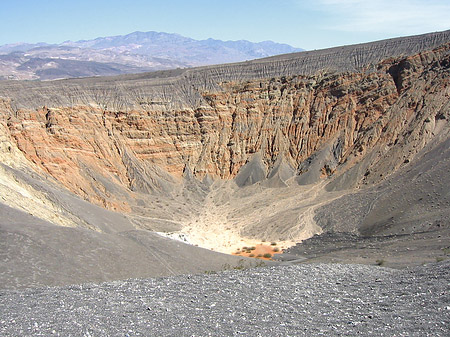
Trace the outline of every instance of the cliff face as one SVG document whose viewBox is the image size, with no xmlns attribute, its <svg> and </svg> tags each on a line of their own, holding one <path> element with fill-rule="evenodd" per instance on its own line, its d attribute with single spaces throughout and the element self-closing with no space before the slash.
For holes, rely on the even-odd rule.
<svg viewBox="0 0 450 337">
<path fill-rule="evenodd" d="M 144 105 L 139 109 L 124 111 L 85 105 L 69 107 L 12 110 L 6 99 L 3 104 L 1 122 L 20 151 L 41 170 L 49 174 L 70 190 L 84 198 L 112 209 L 126 211 L 130 208 L 114 194 L 108 192 L 100 178 L 95 178 L 94 172 L 110 182 L 131 190 L 148 192 L 161 190 L 164 184 L 178 183 L 185 170 L 190 170 L 199 180 L 207 176 L 212 178 L 231 179 L 237 175 L 242 166 L 251 160 L 259 152 L 263 179 L 270 175 L 277 161 L 281 161 L 300 175 L 308 173 L 307 184 L 340 173 L 343 167 L 347 170 L 371 154 L 365 175 L 357 178 L 355 185 L 365 181 L 376 182 L 408 161 L 432 139 L 439 122 L 448 126 L 449 78 L 449 44 L 439 48 L 402 58 L 387 59 L 375 65 L 376 71 L 332 73 L 322 73 L 312 76 L 287 76 L 255 80 L 220 82 L 220 90 L 201 91 L 203 103 L 197 107 L 177 109 L 154 109 Z M 381 172 L 376 176 L 367 172 Z"/>
</svg>

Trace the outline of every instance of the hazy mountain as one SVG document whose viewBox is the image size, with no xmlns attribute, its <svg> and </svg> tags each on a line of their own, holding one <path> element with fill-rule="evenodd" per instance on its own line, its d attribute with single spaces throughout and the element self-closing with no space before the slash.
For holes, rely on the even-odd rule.
<svg viewBox="0 0 450 337">
<path fill-rule="evenodd" d="M 212 39 L 202 40 L 196 40 L 176 34 L 161 33 L 155 32 L 136 32 L 123 36 L 118 36 L 99 38 L 93 40 L 73 42 L 66 42 L 61 45 L 100 50 L 109 50 L 121 53 L 125 52 L 142 55 L 151 55 L 151 56 L 178 60 L 193 65 L 218 63 L 235 62 L 281 54 L 294 52 L 303 50 L 284 44 L 280 44 L 269 41 L 255 43 L 244 40 L 236 41 L 224 41 Z"/>
<path fill-rule="evenodd" d="M 135 32 L 130 34 L 121 36 L 100 37 L 93 40 L 71 41 L 66 41 L 60 44 L 51 44 L 41 43 L 35 44 L 21 43 L 0 46 L 0 78 L 7 79 L 40 79 L 44 80 L 73 77 L 99 76 L 141 72 L 243 61 L 258 58 L 299 51 L 303 50 L 284 44 L 280 44 L 269 41 L 255 43 L 243 40 L 237 41 L 224 41 L 212 39 L 202 40 L 197 40 L 174 34 L 151 32 Z"/>
</svg>

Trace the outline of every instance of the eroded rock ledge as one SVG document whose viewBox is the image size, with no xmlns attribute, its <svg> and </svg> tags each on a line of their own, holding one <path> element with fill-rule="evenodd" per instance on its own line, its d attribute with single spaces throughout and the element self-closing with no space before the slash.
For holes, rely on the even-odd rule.
<svg viewBox="0 0 450 337">
<path fill-rule="evenodd" d="M 313 75 L 292 75 L 290 70 L 276 67 L 284 76 L 268 77 L 256 72 L 242 78 L 262 76 L 258 79 L 239 80 L 233 76 L 205 75 L 205 79 L 214 81 L 214 87 L 198 85 L 194 79 L 189 86 L 201 98 L 198 102 L 174 108 L 168 102 L 175 92 L 170 83 L 180 77 L 150 79 L 141 78 L 94 79 L 48 82 L 9 82 L 0 84 L 3 93 L 1 123 L 7 138 L 39 169 L 49 174 L 78 195 L 103 206 L 126 211 L 129 207 L 108 191 L 111 184 L 142 192 L 169 190 L 187 170 L 199 179 L 209 178 L 233 179 L 247 162 L 253 168 L 239 180 L 241 185 L 251 184 L 270 177 L 279 185 L 290 176 L 298 173 L 300 183 L 312 183 L 347 170 L 361 162 L 365 162 L 351 185 L 379 181 L 386 172 L 391 172 L 410 160 L 437 134 L 447 129 L 449 114 L 449 44 L 406 57 L 391 57 L 374 64 L 368 62 L 381 58 L 384 54 L 365 56 L 367 61 L 349 72 L 349 64 L 339 65 L 343 58 L 359 50 L 369 55 L 371 50 L 379 51 L 391 45 L 399 53 L 436 44 L 449 36 L 448 31 L 404 40 L 393 40 L 310 53 L 312 59 L 334 52 L 342 56 L 333 61 L 339 72 L 320 72 Z M 253 62 L 250 67 L 274 66 L 279 62 L 307 62 L 302 54 Z M 191 74 L 213 73 L 222 69 L 239 69 L 247 64 L 192 69 Z M 159 88 L 168 95 L 164 98 L 150 97 L 147 88 L 155 88 L 155 80 L 165 84 Z M 17 107 L 17 100 L 24 104 L 38 106 L 34 109 Z M 44 98 L 48 89 L 53 94 Z"/>
</svg>

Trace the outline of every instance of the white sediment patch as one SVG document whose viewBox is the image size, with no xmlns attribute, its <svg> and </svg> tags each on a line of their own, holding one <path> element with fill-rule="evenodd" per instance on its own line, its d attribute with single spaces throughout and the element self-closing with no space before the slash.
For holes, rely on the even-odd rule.
<svg viewBox="0 0 450 337">
<path fill-rule="evenodd" d="M 188 235 L 184 233 L 176 232 L 157 232 L 155 233 L 159 235 L 165 237 L 182 242 L 188 244 L 194 245 L 190 240 Z"/>
<path fill-rule="evenodd" d="M 276 241 L 278 249 L 286 249 L 323 231 L 314 221 L 315 209 L 320 206 L 331 197 L 335 198 L 343 194 L 343 192 L 329 193 L 324 190 L 324 182 L 302 186 L 297 185 L 295 181 L 288 181 L 285 188 L 266 188 L 257 184 L 240 188 L 232 182 L 218 181 L 212 187 L 203 205 L 197 214 L 188 220 L 180 232 L 185 234 L 191 244 L 204 248 L 228 254 L 235 253 L 244 247 L 251 247 L 259 245 L 269 245 Z"/>
<path fill-rule="evenodd" d="M 36 217 L 50 222 L 56 225 L 71 227 L 75 227 L 78 225 L 64 215 L 62 211 L 55 205 L 42 193 L 34 189 L 30 186 L 20 181 L 12 174 L 0 166 L 0 202 L 1 202 L 8 206 L 28 213 Z"/>
<path fill-rule="evenodd" d="M 14 191 L 20 194 L 22 197 L 27 198 L 32 198 L 32 195 L 25 189 L 21 186 L 20 186 L 18 182 L 13 179 L 5 177 L 3 170 L 4 169 L 1 169 L 0 174 L 0 191 L 4 191 L 7 192 L 4 190 Z M 6 194 L 8 193 L 2 193 L 2 199 L 6 201 Z"/>
</svg>

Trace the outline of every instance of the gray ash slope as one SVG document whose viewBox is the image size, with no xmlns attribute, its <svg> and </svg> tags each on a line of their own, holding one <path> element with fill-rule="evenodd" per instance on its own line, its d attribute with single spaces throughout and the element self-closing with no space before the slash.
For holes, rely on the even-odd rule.
<svg viewBox="0 0 450 337">
<path fill-rule="evenodd" d="M 449 258 L 450 216 L 450 195 L 448 191 L 450 184 L 449 166 L 450 156 L 450 138 L 436 146 L 432 144 L 423 150 L 413 161 L 381 183 L 362 190 L 358 190 L 319 207 L 314 216 L 316 222 L 324 232 L 288 249 L 284 259 L 299 259 L 310 262 L 323 262 L 374 263 L 379 260 L 386 266 L 397 268 L 420 264 L 426 261 Z M 353 179 L 351 170 L 327 186 L 331 189 L 337 187 L 342 180 Z M 372 172 L 366 175 L 367 180 L 376 173 Z"/>
<path fill-rule="evenodd" d="M 19 289 L 31 287 L 56 286 L 89 282 L 101 282 L 120 279 L 169 276 L 187 273 L 199 273 L 222 270 L 226 267 L 249 267 L 263 263 L 255 260 L 218 253 L 164 237 L 152 231 L 138 230 L 130 217 L 98 207 L 51 183 L 40 178 L 37 174 L 15 171 L 16 179 L 26 181 L 58 204 L 60 214 L 65 214 L 77 223 L 77 227 L 58 226 L 24 211 L 10 207 L 0 201 L 0 264 L 1 268 L 0 279 L 0 289 Z"/>
<path fill-rule="evenodd" d="M 230 271 L 212 275 L 182 276 L 167 278 L 104 283 L 98 285 L 88 284 L 58 288 L 46 288 L 0 292 L 0 335 L 5 336 L 32 335 L 37 336 L 149 336 L 265 336 L 269 335 L 286 336 L 313 336 L 317 335 L 338 336 L 368 335 L 373 336 L 448 336 L 450 323 L 449 272 L 450 262 L 443 262 L 401 271 L 372 266 L 325 264 L 318 264 L 263 268 L 241 271 Z"/>
<path fill-rule="evenodd" d="M 1 289 L 19 289 L 23 288 L 74 284 L 86 282 L 102 282 L 108 280 L 126 279 L 132 277 L 156 277 L 221 270 L 227 268 L 258 265 L 258 261 L 221 254 L 163 237 L 153 232 L 130 228 L 121 231 L 101 233 L 83 228 L 59 227 L 20 211 L 6 206 L 0 203 L 0 213 L 2 217 L 0 224 L 0 245 L 2 261 Z M 116 222 L 126 227 L 128 220 L 116 214 L 110 214 L 105 217 L 105 211 L 86 206 L 86 211 L 98 219 L 116 218 Z"/>
</svg>

